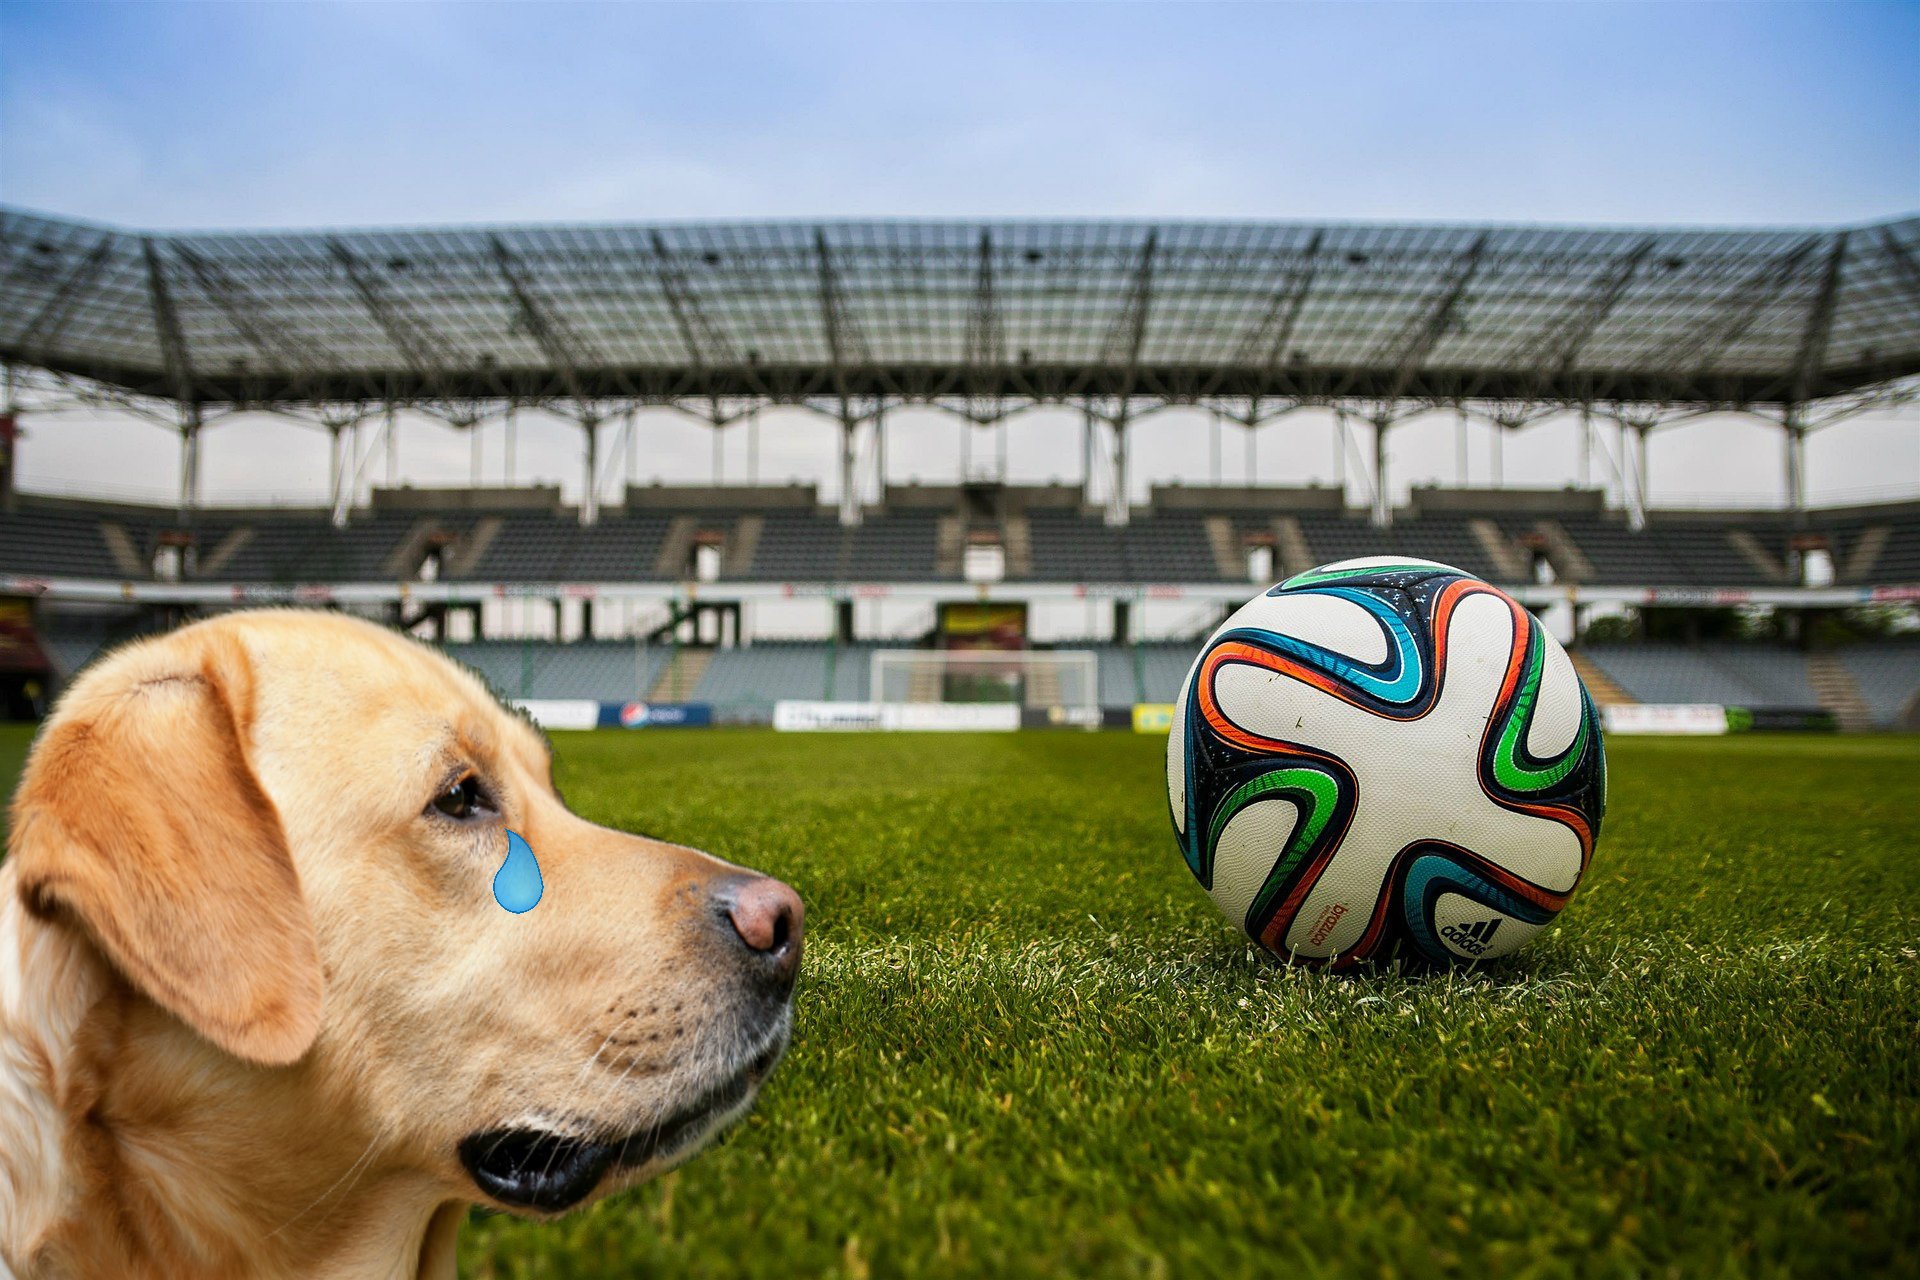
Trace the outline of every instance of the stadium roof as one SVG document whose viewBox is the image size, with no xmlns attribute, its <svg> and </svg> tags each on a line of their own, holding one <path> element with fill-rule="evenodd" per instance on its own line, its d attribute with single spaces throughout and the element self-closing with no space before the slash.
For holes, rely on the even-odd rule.
<svg viewBox="0 0 1920 1280">
<path fill-rule="evenodd" d="M 0 208 L 0 360 L 90 380 L 125 392 L 199 403 L 578 401 L 901 396 L 1046 400 L 1104 396 L 1450 401 L 1462 399 L 1732 405 L 1800 403 L 1920 373 L 1920 216 L 1855 227 L 1710 230 L 1290 223 L 964 222 L 780 222 L 237 233 L 143 233 Z"/>
</svg>

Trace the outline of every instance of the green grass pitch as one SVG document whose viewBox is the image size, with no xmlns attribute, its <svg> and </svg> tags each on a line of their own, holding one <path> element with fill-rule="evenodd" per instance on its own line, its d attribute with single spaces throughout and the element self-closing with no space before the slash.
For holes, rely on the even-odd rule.
<svg viewBox="0 0 1920 1280">
<path fill-rule="evenodd" d="M 670 1178 L 554 1225 L 477 1215 L 465 1239 L 463 1275 L 481 1277 L 897 1275 L 1754 1276 L 1916 1272 L 1920 1235 L 1920 739 L 1768 738 L 1612 742 L 1612 806 L 1588 881 L 1567 911 L 1521 956 L 1471 973 L 1347 978 L 1279 968 L 1255 958 L 1194 886 L 1172 843 L 1163 799 L 1163 740 L 1126 735 L 788 736 L 748 731 L 555 734 L 563 790 L 591 819 L 694 844 L 790 879 L 810 905 L 796 1044 L 753 1114 L 716 1147 Z M 27 739 L 0 737 L 0 777 L 11 778 Z"/>
</svg>

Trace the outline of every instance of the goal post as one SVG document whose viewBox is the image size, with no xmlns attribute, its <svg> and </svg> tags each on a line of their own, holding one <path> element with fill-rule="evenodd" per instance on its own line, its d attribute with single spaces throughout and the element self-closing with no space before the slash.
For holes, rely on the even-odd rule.
<svg viewBox="0 0 1920 1280">
<path fill-rule="evenodd" d="M 1098 654 L 1087 650 L 971 650 L 877 649 L 871 657 L 871 700 L 880 704 L 969 703 L 1016 704 L 1036 722 L 1070 725 L 1098 726 L 1100 719 Z"/>
</svg>

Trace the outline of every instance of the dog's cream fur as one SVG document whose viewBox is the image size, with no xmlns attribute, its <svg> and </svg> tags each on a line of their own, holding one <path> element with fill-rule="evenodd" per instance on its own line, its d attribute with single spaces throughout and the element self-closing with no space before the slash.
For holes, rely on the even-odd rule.
<svg viewBox="0 0 1920 1280">
<path fill-rule="evenodd" d="M 38 736 L 14 804 L 9 858 L 0 865 L 0 1277 L 452 1276 L 457 1233 L 468 1204 L 488 1202 L 455 1154 L 464 1135 L 513 1126 L 600 1137 L 648 1128 L 785 1040 L 787 1012 L 751 1000 L 735 974 L 707 891 L 739 870 L 697 852 L 594 827 L 568 812 L 552 786 L 544 741 L 467 674 L 406 637 L 336 615 L 270 610 L 228 615 L 117 651 L 79 679 Z M 503 912 L 490 895 L 509 826 L 525 835 L 542 863 L 546 897 L 524 917 Z M 485 781 L 499 813 L 458 823 L 429 803 L 465 771 Z M 597 1193 L 653 1175 L 699 1144 L 610 1176 Z"/>
</svg>

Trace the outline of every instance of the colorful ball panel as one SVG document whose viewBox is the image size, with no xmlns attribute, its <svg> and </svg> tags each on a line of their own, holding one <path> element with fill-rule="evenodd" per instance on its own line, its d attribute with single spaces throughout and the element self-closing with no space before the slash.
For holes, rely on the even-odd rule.
<svg viewBox="0 0 1920 1280">
<path fill-rule="evenodd" d="M 1449 566 L 1401 557 L 1335 563 L 1294 577 L 1240 608 L 1206 643 L 1182 690 L 1168 747 L 1169 800 L 1176 835 L 1188 867 L 1231 921 L 1281 959 L 1340 965 L 1398 955 L 1433 963 L 1472 962 L 1506 954 L 1529 939 L 1563 906 L 1580 881 L 1597 835 L 1604 801 L 1604 758 L 1597 714 L 1564 650 L 1518 603 L 1489 585 Z"/>
</svg>

